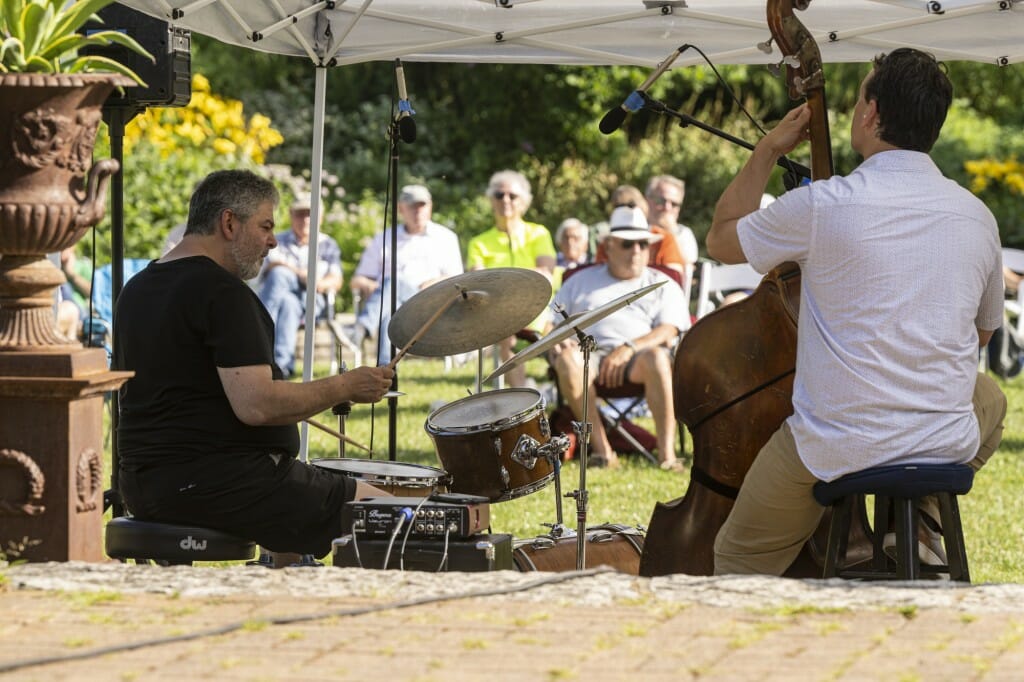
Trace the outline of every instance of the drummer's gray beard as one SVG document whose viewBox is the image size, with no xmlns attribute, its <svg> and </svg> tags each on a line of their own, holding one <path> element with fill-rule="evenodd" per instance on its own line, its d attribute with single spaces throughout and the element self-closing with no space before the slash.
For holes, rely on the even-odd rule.
<svg viewBox="0 0 1024 682">
<path fill-rule="evenodd" d="M 262 245 L 257 244 L 249 245 L 241 241 L 234 241 L 231 247 L 231 255 L 241 279 L 246 280 L 251 279 L 259 274 L 264 257 L 262 253 Z"/>
</svg>

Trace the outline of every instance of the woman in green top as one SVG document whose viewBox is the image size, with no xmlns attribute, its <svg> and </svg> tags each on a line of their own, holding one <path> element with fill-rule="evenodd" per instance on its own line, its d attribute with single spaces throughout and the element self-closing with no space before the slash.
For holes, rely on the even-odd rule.
<svg viewBox="0 0 1024 682">
<path fill-rule="evenodd" d="M 467 248 L 467 271 L 498 267 L 515 267 L 535 269 L 551 279 L 556 261 L 556 251 L 549 231 L 545 226 L 525 221 L 523 217 L 532 200 L 530 184 L 521 173 L 511 170 L 504 170 L 491 175 L 486 194 L 490 198 L 495 218 L 495 226 L 472 239 Z M 525 368 L 521 366 L 509 372 L 508 381 L 511 386 L 522 386 L 525 382 Z M 500 345 L 502 361 L 508 360 L 513 354 L 514 336 L 502 341 Z M 546 314 L 546 310 L 536 323 L 541 330 Z"/>
</svg>

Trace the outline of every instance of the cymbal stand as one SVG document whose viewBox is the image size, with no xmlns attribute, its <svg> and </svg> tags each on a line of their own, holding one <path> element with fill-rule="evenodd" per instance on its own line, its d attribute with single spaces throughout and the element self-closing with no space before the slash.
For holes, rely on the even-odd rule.
<svg viewBox="0 0 1024 682">
<path fill-rule="evenodd" d="M 561 484 L 561 458 L 560 453 L 556 453 L 551 459 L 552 465 L 554 469 L 554 482 L 555 496 L 556 522 L 550 526 L 551 529 L 549 535 L 553 538 L 557 539 L 568 533 L 568 529 L 564 526 Z"/>
<path fill-rule="evenodd" d="M 576 433 L 581 454 L 579 458 L 580 476 L 579 489 L 565 495 L 576 500 L 577 530 L 577 570 L 584 570 L 586 546 L 586 525 L 588 506 L 588 493 L 586 487 L 586 477 L 590 436 L 592 431 L 592 424 L 587 420 L 590 388 L 589 378 L 591 353 L 596 349 L 596 342 L 593 336 L 584 333 L 578 328 L 574 328 L 583 354 L 583 384 L 582 421 L 573 421 L 573 428 Z M 567 317 L 564 310 L 558 310 L 562 315 Z"/>
</svg>

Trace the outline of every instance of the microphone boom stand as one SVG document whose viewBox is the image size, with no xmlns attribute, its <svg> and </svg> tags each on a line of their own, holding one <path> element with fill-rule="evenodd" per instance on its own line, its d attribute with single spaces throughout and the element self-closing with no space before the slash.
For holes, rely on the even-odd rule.
<svg viewBox="0 0 1024 682">
<path fill-rule="evenodd" d="M 755 145 L 734 136 L 720 129 L 700 121 L 685 113 L 672 109 L 662 102 L 652 98 L 644 92 L 640 92 L 641 96 L 644 101 L 643 107 L 653 112 L 665 114 L 678 120 L 680 127 L 694 126 L 734 144 L 752 151 L 755 149 Z M 801 178 L 811 179 L 811 170 L 806 166 L 792 161 L 785 156 L 781 156 L 776 160 L 776 164 L 787 171 L 787 189 L 798 185 Z M 792 186 L 788 185 L 789 181 L 793 182 Z"/>
<path fill-rule="evenodd" d="M 397 235 L 398 219 L 397 212 L 398 194 L 399 142 L 401 138 L 399 129 L 400 113 L 391 123 L 388 130 L 390 146 L 389 168 L 391 207 L 391 224 L 392 230 L 390 244 L 391 261 L 390 266 L 390 310 L 392 319 L 397 309 Z M 388 453 L 390 461 L 395 461 L 397 457 L 398 370 L 396 365 L 390 391 L 392 395 L 388 399 Z M 397 350 L 388 334 L 388 342 L 390 346 L 390 357 L 394 357 Z M 380 329 L 378 333 L 378 349 L 382 342 L 387 330 Z"/>
</svg>

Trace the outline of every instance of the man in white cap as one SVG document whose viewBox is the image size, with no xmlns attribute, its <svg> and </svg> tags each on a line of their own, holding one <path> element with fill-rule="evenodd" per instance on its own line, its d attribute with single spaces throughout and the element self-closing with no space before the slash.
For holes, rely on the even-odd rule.
<svg viewBox="0 0 1024 682">
<path fill-rule="evenodd" d="M 275 326 L 274 361 L 287 378 L 294 373 L 297 332 L 305 316 L 310 226 L 311 198 L 309 194 L 299 194 L 290 206 L 291 230 L 275 235 L 278 247 L 270 251 L 258 278 L 258 295 L 271 316 Z M 320 232 L 317 247 L 316 292 L 316 314 L 320 315 L 326 304 L 326 293 L 336 293 L 342 284 L 341 253 L 338 244 L 327 235 Z"/>
<path fill-rule="evenodd" d="M 566 315 L 588 312 L 645 286 L 668 279 L 664 285 L 583 330 L 595 339 L 597 350 L 592 356 L 587 420 L 592 424 L 590 465 L 616 467 L 618 462 L 599 417 L 594 384 L 615 388 L 627 381 L 645 386 L 645 396 L 655 422 L 658 455 L 662 468 L 679 469 L 675 448 L 675 431 L 671 379 L 671 349 L 680 334 L 690 327 L 689 310 L 681 288 L 661 272 L 647 267 L 649 246 L 661 237 L 651 232 L 641 209 L 622 206 L 613 211 L 604 240 L 608 261 L 582 270 L 566 281 L 554 298 L 554 305 L 563 307 Z M 578 419 L 581 414 L 583 399 L 583 357 L 574 336 L 554 348 L 549 356 L 557 374 L 560 390 Z"/>
<path fill-rule="evenodd" d="M 432 221 L 432 196 L 424 185 L 407 185 L 401 189 L 398 201 L 398 211 L 402 219 L 397 235 L 397 305 L 401 306 L 418 291 L 444 279 L 463 272 L 461 253 L 457 236 L 452 230 Z M 350 284 L 352 290 L 360 295 L 366 303 L 357 318 L 354 338 L 358 343 L 367 336 L 378 339 L 378 364 L 388 363 L 391 356 L 387 330 L 391 317 L 391 295 L 390 291 L 392 236 L 389 229 L 376 235 L 364 251 Z"/>
</svg>

